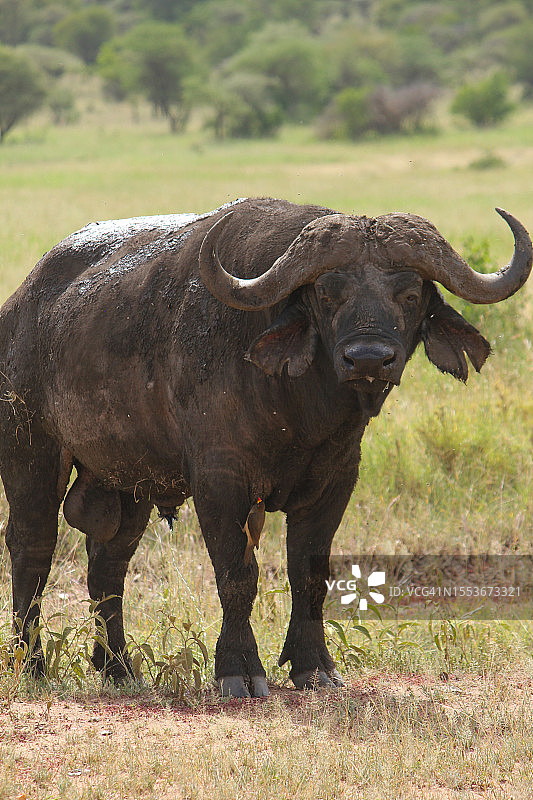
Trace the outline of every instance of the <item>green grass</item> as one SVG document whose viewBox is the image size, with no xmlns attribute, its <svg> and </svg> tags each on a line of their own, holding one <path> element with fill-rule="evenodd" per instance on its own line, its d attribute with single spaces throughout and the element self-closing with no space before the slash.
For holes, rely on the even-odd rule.
<svg viewBox="0 0 533 800">
<path fill-rule="evenodd" d="M 70 127 L 52 128 L 43 121 L 37 137 L 32 128 L 16 130 L 0 150 L 0 204 L 2 209 L 0 295 L 5 297 L 43 252 L 61 238 L 92 220 L 181 211 L 205 211 L 240 196 L 280 196 L 299 202 L 316 202 L 346 212 L 376 214 L 394 210 L 409 210 L 429 217 L 456 246 L 469 235 L 490 238 L 496 258 L 506 257 L 510 247 L 509 234 L 491 209 L 497 204 L 526 219 L 530 212 L 530 189 L 533 170 L 532 112 L 523 112 L 512 127 L 484 131 L 454 130 L 443 135 L 406 137 L 358 144 L 315 142 L 308 128 L 287 129 L 278 140 L 253 142 L 239 141 L 215 143 L 203 131 L 173 138 L 161 122 L 143 118 L 143 124 L 133 125 L 127 107 L 120 116 L 102 107 L 90 126 L 86 123 Z M 468 166 L 489 149 L 504 159 L 506 168 L 477 171 Z"/>
<path fill-rule="evenodd" d="M 91 104 L 78 126 L 52 129 L 44 118 L 15 132 L 0 149 L 0 298 L 5 299 L 49 247 L 90 220 L 149 214 L 208 210 L 238 196 L 267 195 L 327 205 L 342 211 L 370 214 L 406 209 L 429 217 L 457 248 L 474 252 L 476 243 L 486 240 L 491 261 L 506 261 L 512 251 L 512 236 L 492 208 L 502 205 L 533 228 L 533 112 L 525 110 L 504 127 L 492 130 L 448 129 L 440 134 L 348 144 L 316 142 L 307 128 L 287 128 L 277 141 L 216 143 L 200 132 L 174 138 L 141 108 L 141 123 L 133 124 L 129 112 Z M 354 628 L 327 627 L 332 647 L 356 694 L 381 674 L 409 683 L 413 674 L 437 683 L 439 673 L 455 673 L 465 703 L 472 701 L 475 735 L 448 718 L 450 698 L 442 686 L 426 705 L 397 697 L 379 684 L 369 712 L 354 698 L 304 700 L 303 723 L 275 698 L 261 711 L 208 726 L 212 743 L 193 741 L 194 758 L 219 758 L 218 780 L 213 767 L 203 766 L 196 797 L 286 797 L 350 797 L 362 790 L 362 797 L 470 797 L 477 784 L 498 797 L 526 797 L 524 780 L 532 758 L 530 697 L 497 682 L 500 672 L 532 676 L 532 623 L 442 623 L 437 635 L 454 641 L 443 650 L 426 621 L 404 630 L 389 621 L 368 623 L 370 638 Z M 472 307 L 454 302 L 489 338 L 495 352 L 480 375 L 472 374 L 466 387 L 438 373 L 419 351 L 407 366 L 403 380 L 365 436 L 359 484 L 334 542 L 334 552 L 531 552 L 533 499 L 532 394 L 533 289 L 529 287 L 512 299 L 495 307 Z M 148 644 L 141 667 L 148 685 L 121 692 L 102 685 L 86 663 L 93 630 L 86 601 L 84 537 L 62 522 L 56 558 L 44 602 L 45 635 L 61 642 L 61 657 L 50 679 L 36 686 L 8 668 L 10 591 L 7 550 L 0 534 L 0 700 L 17 720 L 16 700 L 46 702 L 133 694 L 136 703 L 146 703 L 161 666 L 183 650 L 183 622 L 189 621 L 209 650 L 210 661 L 202 674 L 203 688 L 212 674 L 212 655 L 221 620 L 213 575 L 191 504 L 172 533 L 154 517 L 131 566 L 126 588 L 125 617 L 133 653 Z M 164 749 L 146 751 L 144 784 L 133 744 L 141 734 L 134 731 L 123 755 L 114 743 L 106 760 L 84 733 L 75 741 L 102 778 L 100 795 L 78 790 L 63 769 L 61 781 L 42 758 L 36 797 L 148 796 L 166 784 L 186 785 L 192 776 Z M 283 687 L 287 673 L 276 666 L 290 612 L 284 566 L 284 519 L 270 514 L 260 552 L 260 591 L 252 620 L 269 679 Z M 0 798 L 14 796 L 3 785 L 27 790 L 25 783 L 9 783 L 18 765 L 0 767 Z M 247 726 L 273 743 L 263 761 L 242 730 Z M 172 701 L 172 674 L 167 668 L 155 699 L 162 709 Z M 477 169 L 471 165 L 489 151 L 499 157 L 493 168 Z M 305 771 L 311 745 L 320 752 L 324 766 Z M 208 702 L 190 685 L 185 698 L 194 705 Z M 7 505 L 0 498 L 0 522 L 7 517 Z M 280 755 L 289 740 L 293 758 Z M 125 759 L 138 766 L 126 776 Z M 233 756 L 225 739 L 236 736 Z M 69 743 L 62 764 L 69 765 Z"/>
</svg>

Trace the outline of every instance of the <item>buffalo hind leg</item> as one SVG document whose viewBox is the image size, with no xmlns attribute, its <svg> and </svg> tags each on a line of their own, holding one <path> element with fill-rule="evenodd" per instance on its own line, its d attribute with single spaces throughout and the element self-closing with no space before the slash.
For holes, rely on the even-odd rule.
<svg viewBox="0 0 533 800">
<path fill-rule="evenodd" d="M 215 662 L 215 674 L 222 696 L 245 697 L 263 697 L 268 695 L 265 671 L 259 657 L 256 641 L 249 620 L 257 590 L 258 566 L 254 555 L 248 565 L 243 564 L 247 540 L 243 527 L 253 501 L 245 492 L 236 492 L 233 486 L 226 491 L 218 482 L 216 496 L 208 490 L 198 491 L 194 494 L 195 505 L 204 538 L 215 572 L 217 587 L 223 611 L 222 627 L 216 647 Z"/>
<path fill-rule="evenodd" d="M 30 660 L 31 671 L 36 676 L 44 674 L 45 664 L 40 637 L 37 633 L 32 643 L 32 633 L 39 625 L 41 599 L 49 574 L 57 537 L 58 513 L 60 501 L 58 496 L 59 450 L 53 441 L 39 431 L 38 425 L 34 424 L 31 429 L 31 440 L 24 429 L 19 431 L 13 442 L 9 442 L 9 432 L 4 429 L 3 440 L 1 444 L 2 478 L 10 509 L 6 533 L 6 544 L 11 557 L 14 627 L 16 638 L 27 645 L 33 644 Z"/>
<path fill-rule="evenodd" d="M 342 487 L 336 486 L 325 492 L 314 507 L 287 514 L 287 548 L 288 572 L 292 598 L 292 610 L 285 643 L 279 659 L 279 666 L 291 661 L 290 677 L 297 688 L 316 688 L 322 686 L 339 686 L 344 685 L 326 645 L 323 626 L 322 609 L 327 590 L 326 581 L 329 577 L 329 558 L 332 541 L 351 494 L 353 483 Z"/>
<path fill-rule="evenodd" d="M 152 505 L 148 500 L 135 501 L 132 495 L 120 493 L 121 511 L 121 519 L 120 526 L 114 538 L 107 542 L 102 542 L 88 536 L 86 542 L 88 557 L 88 588 L 91 599 L 98 602 L 97 612 L 105 624 L 108 650 L 99 642 L 95 642 L 93 656 L 93 665 L 116 682 L 124 681 L 133 674 L 125 650 L 125 639 L 123 623 L 123 602 L 124 582 L 130 560 L 136 549 L 148 522 Z"/>
</svg>

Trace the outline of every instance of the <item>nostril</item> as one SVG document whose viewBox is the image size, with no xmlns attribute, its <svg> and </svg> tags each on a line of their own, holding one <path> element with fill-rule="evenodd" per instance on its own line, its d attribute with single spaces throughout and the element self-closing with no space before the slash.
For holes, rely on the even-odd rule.
<svg viewBox="0 0 533 800">
<path fill-rule="evenodd" d="M 369 377 L 387 380 L 396 367 L 398 360 L 398 354 L 394 348 L 387 343 L 363 338 L 352 343 L 340 354 L 341 368 L 350 379 L 361 377 Z"/>
</svg>

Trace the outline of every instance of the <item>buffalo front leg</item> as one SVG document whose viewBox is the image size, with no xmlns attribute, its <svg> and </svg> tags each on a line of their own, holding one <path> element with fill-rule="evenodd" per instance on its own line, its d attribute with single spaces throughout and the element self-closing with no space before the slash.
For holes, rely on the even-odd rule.
<svg viewBox="0 0 533 800">
<path fill-rule="evenodd" d="M 258 567 L 255 555 L 251 555 L 250 563 L 245 565 L 245 554 L 247 539 L 243 529 L 254 499 L 231 488 L 226 491 L 218 484 L 215 497 L 211 492 L 199 491 L 194 495 L 195 505 L 205 542 L 214 568 L 218 590 L 223 612 L 223 618 L 220 635 L 216 646 L 215 665 L 215 675 L 223 696 L 244 697 L 259 697 L 268 695 L 265 671 L 259 657 L 256 641 L 249 620 L 257 590 Z"/>
<path fill-rule="evenodd" d="M 279 661 L 279 666 L 291 661 L 290 677 L 297 688 L 316 688 L 320 686 L 341 686 L 343 683 L 325 643 L 322 611 L 327 589 L 326 581 L 329 577 L 329 557 L 333 538 L 350 497 L 353 486 L 351 482 L 349 486 L 337 487 L 323 494 L 318 503 L 314 507 L 287 513 L 287 546 L 288 572 L 292 598 L 292 610 L 285 643 Z"/>
<path fill-rule="evenodd" d="M 105 625 L 106 647 L 99 641 L 94 642 L 93 663 L 96 668 L 117 682 L 123 681 L 132 675 L 131 667 L 125 652 L 125 639 L 123 623 L 123 604 L 124 582 L 129 562 L 135 551 L 148 522 L 152 505 L 148 500 L 135 501 L 132 495 L 120 493 L 121 513 L 120 525 L 115 537 L 106 543 L 88 536 L 86 542 L 88 557 L 88 588 L 91 599 L 98 602 L 97 613 Z"/>
</svg>

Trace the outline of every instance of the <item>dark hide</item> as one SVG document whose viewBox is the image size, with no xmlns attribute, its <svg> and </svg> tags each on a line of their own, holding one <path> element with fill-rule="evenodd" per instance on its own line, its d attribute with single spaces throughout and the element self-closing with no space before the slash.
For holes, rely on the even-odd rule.
<svg viewBox="0 0 533 800">
<path fill-rule="evenodd" d="M 10 509 L 6 538 L 12 562 L 14 612 L 23 622 L 23 638 L 28 641 L 30 626 L 38 621 L 38 603 L 45 586 L 56 541 L 58 511 L 65 494 L 73 463 L 79 474 L 64 502 L 66 520 L 87 534 L 89 595 L 101 604 L 113 657 L 108 664 L 104 650 L 96 648 L 94 662 L 118 679 L 128 673 L 122 617 L 123 578 L 154 504 L 168 517 L 191 495 L 215 571 L 224 620 L 216 650 L 215 672 L 224 693 L 265 695 L 265 676 L 249 620 L 256 592 L 258 568 L 253 552 L 245 565 L 246 523 L 251 508 L 262 498 L 267 511 L 281 510 L 287 514 L 287 553 L 293 608 L 280 664 L 289 661 L 295 684 L 339 683 L 320 622 L 327 575 L 312 570 L 309 556 L 328 553 L 357 479 L 361 438 L 371 416 L 377 414 L 418 343 L 423 339 L 428 357 L 442 370 L 466 381 L 466 353 L 478 370 L 491 350 L 479 333 L 441 300 L 432 283 L 423 280 L 410 264 L 392 264 L 380 255 L 368 224 L 368 242 L 351 260 L 269 309 L 245 312 L 226 307 L 211 295 L 198 275 L 198 253 L 207 231 L 228 209 L 203 216 L 152 218 L 95 224 L 65 239 L 46 255 L 0 311 L 0 468 Z M 238 201 L 216 247 L 224 267 L 239 278 L 262 275 L 310 221 L 333 212 L 324 208 L 294 205 L 280 200 Z M 33 663 L 37 672 L 44 667 L 38 641 Z"/>
</svg>

